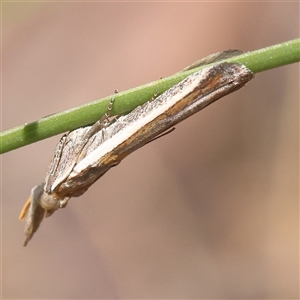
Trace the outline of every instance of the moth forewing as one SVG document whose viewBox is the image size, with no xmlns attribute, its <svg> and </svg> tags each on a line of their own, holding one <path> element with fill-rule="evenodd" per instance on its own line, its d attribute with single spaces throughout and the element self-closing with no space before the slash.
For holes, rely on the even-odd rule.
<svg viewBox="0 0 300 300">
<path fill-rule="evenodd" d="M 221 63 L 219 65 L 207 68 L 193 74 L 155 99 L 150 101 L 134 110 L 129 114 L 121 117 L 109 127 L 110 134 L 109 138 L 104 141 L 91 151 L 87 151 L 88 154 L 76 164 L 63 185 L 65 190 L 72 185 L 70 192 L 74 193 L 77 189 L 88 188 L 90 184 L 94 182 L 104 174 L 109 168 L 114 166 L 129 154 L 141 147 L 160 134 L 222 97 L 244 86 L 247 82 L 253 78 L 253 73 L 243 65 L 235 63 Z M 95 139 L 103 134 L 101 131 L 95 134 Z"/>
<path fill-rule="evenodd" d="M 54 152 L 54 155 L 48 169 L 45 180 L 45 193 L 52 193 L 57 187 L 60 184 L 66 179 L 79 159 L 83 149 L 88 140 L 84 139 L 91 126 L 86 127 L 77 129 L 63 136 L 57 146 Z"/>
</svg>

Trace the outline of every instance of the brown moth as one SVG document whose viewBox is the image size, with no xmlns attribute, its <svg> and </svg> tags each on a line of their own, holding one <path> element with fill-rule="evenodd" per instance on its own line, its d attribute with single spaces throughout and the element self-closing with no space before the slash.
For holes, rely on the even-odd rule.
<svg viewBox="0 0 300 300">
<path fill-rule="evenodd" d="M 89 187 L 111 168 L 117 165 L 128 155 L 163 134 L 177 124 L 224 96 L 241 88 L 254 77 L 253 73 L 242 64 L 223 62 L 194 73 L 159 96 L 136 108 L 130 113 L 107 124 L 107 115 L 93 125 L 79 128 L 68 133 L 63 136 L 57 146 L 47 172 L 45 181 L 32 189 L 31 194 L 21 213 L 20 218 L 26 220 L 24 247 L 38 228 L 44 217 L 49 216 L 59 208 L 65 207 L 70 197 L 78 197 L 87 191 Z M 194 68 L 203 62 L 201 61 L 193 65 Z M 109 109 L 111 109 L 112 101 Z"/>
</svg>

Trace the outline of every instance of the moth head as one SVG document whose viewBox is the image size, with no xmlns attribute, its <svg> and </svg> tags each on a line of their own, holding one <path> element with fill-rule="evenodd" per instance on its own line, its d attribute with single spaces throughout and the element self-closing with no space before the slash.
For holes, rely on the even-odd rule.
<svg viewBox="0 0 300 300">
<path fill-rule="evenodd" d="M 32 188 L 31 193 L 29 198 L 25 204 L 20 214 L 19 219 L 21 220 L 25 220 L 25 235 L 26 237 L 24 242 L 24 246 L 28 245 L 27 244 L 39 227 L 41 223 L 44 218 L 50 216 L 55 211 L 62 206 L 60 200 L 56 199 L 50 195 L 46 194 L 44 191 L 44 183 L 36 186 Z"/>
</svg>

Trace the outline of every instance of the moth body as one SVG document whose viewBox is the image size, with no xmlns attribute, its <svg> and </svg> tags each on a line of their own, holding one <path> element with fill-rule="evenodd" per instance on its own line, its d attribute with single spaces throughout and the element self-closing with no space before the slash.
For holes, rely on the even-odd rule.
<svg viewBox="0 0 300 300">
<path fill-rule="evenodd" d="M 59 208 L 65 206 L 71 197 L 78 197 L 88 190 L 88 188 L 111 168 L 117 165 L 128 155 L 151 141 L 180 122 L 187 118 L 224 96 L 242 87 L 254 77 L 253 73 L 243 65 L 236 63 L 222 63 L 206 68 L 194 73 L 156 98 L 135 109 L 127 115 L 121 117 L 107 126 L 99 127 L 98 122 L 93 125 L 74 130 L 63 136 L 57 146 L 47 172 L 45 182 L 39 186 L 32 192 L 30 212 L 25 231 L 27 243 L 39 225 L 44 216 L 50 215 Z"/>
</svg>

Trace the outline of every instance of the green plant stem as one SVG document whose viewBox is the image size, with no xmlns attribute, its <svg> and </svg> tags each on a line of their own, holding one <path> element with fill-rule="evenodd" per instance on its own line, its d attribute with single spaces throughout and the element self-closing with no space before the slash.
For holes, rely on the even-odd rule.
<svg viewBox="0 0 300 300">
<path fill-rule="evenodd" d="M 33 122 L 22 125 L 5 131 L 0 134 L 0 152 L 1 154 L 58 134 L 75 129 L 79 127 L 94 123 L 102 117 L 107 109 L 110 100 L 113 96 L 115 100 L 111 115 L 119 115 L 127 113 L 150 99 L 156 94 L 160 94 L 179 82 L 192 73 L 193 73 L 205 67 L 201 66 L 188 71 L 176 73 L 175 75 L 135 88 L 94 101 L 62 112 L 45 117 Z M 300 61 L 300 39 L 297 39 L 247 53 L 225 60 L 229 62 L 237 62 L 246 65 L 252 72 L 257 73 L 289 64 Z"/>
</svg>

